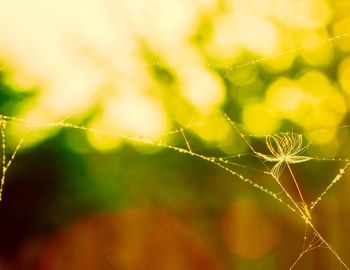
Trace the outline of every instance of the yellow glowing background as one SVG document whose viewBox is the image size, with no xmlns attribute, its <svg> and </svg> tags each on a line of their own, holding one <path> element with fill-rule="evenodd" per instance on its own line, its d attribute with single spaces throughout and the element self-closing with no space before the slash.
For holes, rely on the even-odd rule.
<svg viewBox="0 0 350 270">
<path fill-rule="evenodd" d="M 50 123 L 71 123 L 102 132 L 78 131 L 61 128 L 39 128 L 27 133 L 23 146 L 24 156 L 35 153 L 29 170 L 39 170 L 38 175 L 30 173 L 28 177 L 50 178 L 51 173 L 43 169 L 50 155 L 57 155 L 58 178 L 69 182 L 67 187 L 56 187 L 53 212 L 58 211 L 57 217 L 37 205 L 33 209 L 39 217 L 38 224 L 55 224 L 48 229 L 35 229 L 42 232 L 64 228 L 74 220 L 77 224 L 56 236 L 59 245 L 26 237 L 10 254 L 0 251 L 0 269 L 100 269 L 99 248 L 107 249 L 109 265 L 120 265 L 124 269 L 287 269 L 299 250 L 295 239 L 303 239 L 302 226 L 258 195 L 244 190 L 248 187 L 233 186 L 224 173 L 209 169 L 187 157 L 178 165 L 174 165 L 176 157 L 163 149 L 124 138 L 141 138 L 195 148 L 209 156 L 218 154 L 226 156 L 249 152 L 248 148 L 226 119 L 224 112 L 237 123 L 245 135 L 262 136 L 282 131 L 302 133 L 307 143 L 311 143 L 307 154 L 319 157 L 344 157 L 349 151 L 349 128 L 338 128 L 349 123 L 350 67 L 350 1 L 344 0 L 146 0 L 37 0 L 25 1 L 13 0 L 0 2 L 0 114 L 23 119 L 37 126 Z M 344 206 L 350 202 L 340 189 L 338 197 L 334 195 L 326 209 L 332 215 L 332 221 L 321 215 L 318 219 L 332 223 L 327 232 L 342 252 L 343 257 L 350 263 L 349 234 L 345 232 L 340 217 L 349 214 L 350 208 L 338 210 L 337 197 Z M 299 269 L 335 269 L 336 262 L 326 256 L 321 267 L 315 260 L 320 251 L 302 261 Z M 14 145 L 23 135 L 26 125 L 10 124 L 6 130 L 9 145 Z M 323 180 L 339 164 L 331 163 L 328 168 L 319 164 L 309 172 L 304 168 L 298 173 L 308 178 L 313 170 Z M 306 185 L 306 189 L 319 191 L 326 185 L 314 180 Z M 28 173 L 18 164 L 18 170 L 14 169 L 13 178 Z M 236 161 L 249 166 L 257 165 L 247 158 Z M 9 192 L 16 199 L 25 200 L 26 194 Z M 108 241 L 105 230 L 121 240 Z M 48 251 L 42 256 L 38 255 L 42 247 L 49 245 Z M 46 143 L 58 149 L 51 152 L 45 148 Z M 75 239 L 79 246 L 87 245 L 80 253 L 75 245 Z M 156 252 L 165 249 L 164 257 L 160 259 Z M 16 207 L 2 215 L 6 219 Z M 97 229 L 96 240 L 89 238 Z M 349 188 L 348 178 L 342 189 Z M 100 212 L 102 217 L 89 217 Z M 39 263 L 31 262 L 39 256 Z M 92 262 L 83 262 L 89 256 Z M 122 136 L 109 136 L 108 132 Z M 191 217 L 185 226 L 187 215 Z"/>
</svg>

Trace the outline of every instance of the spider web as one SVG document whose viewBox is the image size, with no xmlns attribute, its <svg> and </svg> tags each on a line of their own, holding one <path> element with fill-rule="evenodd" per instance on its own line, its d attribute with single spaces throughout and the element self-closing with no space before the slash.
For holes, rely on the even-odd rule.
<svg viewBox="0 0 350 270">
<path fill-rule="evenodd" d="M 168 149 L 206 161 L 226 171 L 237 179 L 250 185 L 271 197 L 276 201 L 280 203 L 304 221 L 307 227 L 311 227 L 313 231 L 310 239 L 305 231 L 303 249 L 290 269 L 293 269 L 298 262 L 308 253 L 319 248 L 325 248 L 330 250 L 344 267 L 348 269 L 346 265 L 334 249 L 323 237 L 317 230 L 313 224 L 311 218 L 311 214 L 318 204 L 328 193 L 335 184 L 341 180 L 350 163 L 349 159 L 335 158 L 330 158 L 310 157 L 310 160 L 323 161 L 343 162 L 346 164 L 340 167 L 337 174 L 330 182 L 323 192 L 307 206 L 310 214 L 306 215 L 300 203 L 287 192 L 284 187 L 272 173 L 270 168 L 265 165 L 264 161 L 258 153 L 249 142 L 247 138 L 253 137 L 252 135 L 246 136 L 242 133 L 234 122 L 230 121 L 242 138 L 244 143 L 247 143 L 252 152 L 239 154 L 231 156 L 217 157 L 204 155 L 194 152 L 183 128 L 164 134 L 165 137 L 171 134 L 178 134 L 183 137 L 186 147 L 187 148 L 166 144 L 161 139 L 153 141 L 139 136 L 128 136 L 109 131 L 93 129 L 83 126 L 67 123 L 58 122 L 56 123 L 44 123 L 34 122 L 8 116 L 2 116 L 1 124 L 2 150 L 2 164 L 1 193 L 0 197 L 1 199 L 7 173 L 26 137 L 22 136 L 8 160 L 6 156 L 6 139 L 5 130 L 8 123 L 13 123 L 26 125 L 29 133 L 29 126 L 34 129 L 41 128 L 52 128 L 57 127 L 77 130 L 121 138 L 131 141 Z M 277 181 L 278 185 L 283 189 L 280 192 L 274 191 L 258 183 L 256 179 L 250 179 L 231 167 L 247 169 L 266 175 Z M 236 159 L 240 159 L 245 156 L 249 156 L 253 158 L 258 158 L 264 165 L 265 171 L 251 166 L 247 166 L 238 162 L 230 161 Z"/>
<path fill-rule="evenodd" d="M 79 110 L 79 108 L 64 116 L 59 121 L 47 123 L 23 119 L 6 115 L 0 115 L 0 120 L 2 160 L 2 169 L 0 191 L 0 200 L 1 202 L 5 184 L 7 173 L 25 140 L 26 134 L 23 134 L 10 154 L 8 151 L 6 129 L 9 123 L 22 125 L 26 127 L 26 133 L 36 129 L 41 129 L 64 128 L 120 138 L 130 141 L 167 149 L 205 161 L 225 171 L 231 175 L 236 179 L 243 182 L 264 193 L 274 200 L 281 204 L 297 216 L 304 222 L 306 227 L 302 249 L 295 261 L 289 269 L 293 269 L 304 256 L 315 249 L 324 248 L 329 249 L 344 268 L 349 269 L 348 267 L 332 246 L 319 232 L 313 223 L 312 218 L 312 212 L 330 191 L 343 177 L 347 168 L 350 164 L 350 159 L 344 158 L 309 157 L 310 161 L 319 161 L 340 162 L 346 164 L 340 166 L 337 173 L 321 193 L 309 203 L 303 204 L 296 198 L 293 197 L 279 180 L 279 176 L 273 175 L 271 167 L 267 165 L 265 160 L 249 141 L 251 138 L 258 139 L 263 137 L 274 135 L 258 136 L 244 134 L 238 124 L 231 120 L 229 116 L 226 116 L 227 120 L 242 139 L 242 143 L 246 144 L 250 152 L 229 156 L 207 156 L 196 152 L 187 136 L 187 129 L 194 125 L 193 123 L 162 135 L 156 140 L 136 135 L 128 135 L 122 134 L 109 130 L 100 130 L 68 122 L 68 119 Z M 222 66 L 215 66 L 226 70 L 224 77 L 226 77 L 235 70 L 258 64 L 269 59 L 275 58 L 302 50 L 311 47 L 316 47 L 322 44 L 349 37 L 349 33 L 345 33 L 321 41 L 277 53 L 238 65 L 232 67 Z M 247 177 L 242 173 L 238 172 L 238 169 L 248 170 L 260 173 L 271 178 L 271 180 L 276 182 L 276 190 L 264 186 L 254 179 Z M 184 147 L 169 144 L 164 142 L 163 137 L 176 134 L 182 137 L 185 145 Z M 246 157 L 258 159 L 263 166 L 258 167 L 248 166 L 237 160 L 241 160 Z M 330 130 L 348 128 L 350 125 L 346 124 L 335 128 L 313 130 L 314 133 Z M 98 94 L 98 92 L 83 101 L 82 104 L 91 103 Z M 147 62 L 146 65 L 157 65 L 157 62 Z M 290 173 L 294 176 L 290 168 Z"/>
</svg>

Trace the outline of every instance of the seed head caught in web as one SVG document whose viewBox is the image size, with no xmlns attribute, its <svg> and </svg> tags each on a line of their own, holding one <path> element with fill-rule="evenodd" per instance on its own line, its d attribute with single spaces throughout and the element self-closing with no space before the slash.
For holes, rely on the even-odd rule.
<svg viewBox="0 0 350 270">
<path fill-rule="evenodd" d="M 299 163 L 307 161 L 311 159 L 311 157 L 304 156 L 300 155 L 308 146 L 308 145 L 303 146 L 303 140 L 301 134 L 291 133 L 281 133 L 276 135 L 270 135 L 266 136 L 266 144 L 268 148 L 272 155 L 267 155 L 259 153 L 256 153 L 258 156 L 269 162 L 276 162 L 276 163 L 271 170 L 271 174 L 277 178 L 279 178 L 286 164 L 292 164 Z"/>
</svg>

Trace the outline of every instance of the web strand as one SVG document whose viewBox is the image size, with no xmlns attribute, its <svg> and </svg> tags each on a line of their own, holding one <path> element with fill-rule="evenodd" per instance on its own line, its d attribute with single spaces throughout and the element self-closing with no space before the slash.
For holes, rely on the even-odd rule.
<svg viewBox="0 0 350 270">
<path fill-rule="evenodd" d="M 0 183 L 0 203 L 2 200 L 3 196 L 3 192 L 6 178 L 6 174 L 7 172 L 14 160 L 24 141 L 24 139 L 25 135 L 22 136 L 16 146 L 11 156 L 7 162 L 6 155 L 6 137 L 5 130 L 7 121 L 1 120 L 1 127 L 2 147 L 2 173 Z"/>
<path fill-rule="evenodd" d="M 120 134 L 112 131 L 104 130 L 99 130 L 67 122 L 82 106 L 90 103 L 99 95 L 99 91 L 85 100 L 82 104 L 65 116 L 60 121 L 49 123 L 45 123 L 37 121 L 31 121 L 9 116 L 0 116 L 1 139 L 2 151 L 2 172 L 0 190 L 0 202 L 2 199 L 2 195 L 5 182 L 6 173 L 10 167 L 24 142 L 25 134 L 21 137 L 14 150 L 9 160 L 7 160 L 6 151 L 6 137 L 5 130 L 7 122 L 13 122 L 25 125 L 28 129 L 55 128 L 67 128 L 96 134 L 121 138 L 130 141 L 142 143 L 172 150 L 179 153 L 192 156 L 208 162 L 225 171 L 239 180 L 252 186 L 256 189 L 266 194 L 286 207 L 292 212 L 300 217 L 305 223 L 306 228 L 310 228 L 315 235 L 307 245 L 307 229 L 304 236 L 304 242 L 302 251 L 297 258 L 290 269 L 293 269 L 302 258 L 308 253 L 318 248 L 325 247 L 331 251 L 345 268 L 349 269 L 330 244 L 328 244 L 317 230 L 311 221 L 311 216 L 307 216 L 303 208 L 299 206 L 266 164 L 264 160 L 248 141 L 246 137 L 258 137 L 253 135 L 247 135 L 243 134 L 234 122 L 226 115 L 227 118 L 249 148 L 260 161 L 267 170 L 261 170 L 235 162 L 226 159 L 233 158 L 240 158 L 244 155 L 253 155 L 248 153 L 227 157 L 210 157 L 194 152 L 186 135 L 182 127 L 176 130 L 164 134 L 160 137 L 176 134 L 180 134 L 184 139 L 187 149 L 163 143 L 160 139 L 156 141 L 141 136 Z M 252 65 L 256 65 L 268 60 L 295 53 L 306 49 L 315 47 L 338 40 L 349 38 L 349 33 L 347 32 L 342 34 L 330 37 L 326 39 L 294 48 L 274 53 L 245 63 L 232 66 L 225 66 L 206 64 L 208 68 L 225 69 L 223 77 L 226 78 L 233 72 L 247 67 Z M 237 172 L 227 166 L 229 165 L 240 167 L 271 176 L 278 184 L 282 189 L 282 194 L 288 198 L 279 196 L 279 194 L 274 192 Z M 319 157 L 310 157 L 310 160 L 321 161 L 335 161 L 348 162 L 338 172 L 334 178 L 317 199 L 311 203 L 309 210 L 313 210 L 318 204 L 328 193 L 342 178 L 350 163 L 350 159 L 341 159 L 335 158 L 331 159 Z M 150 62 L 146 61 L 141 65 L 159 65 L 156 61 Z M 326 129 L 323 128 L 312 132 L 324 132 L 330 130 L 334 130 L 334 128 Z M 296 183 L 302 201 L 305 203 L 298 185 Z M 296 180 L 290 167 L 287 162 L 287 164 L 295 182 Z M 344 125 L 336 128 L 349 128 L 350 125 Z M 194 126 L 191 122 L 186 128 Z M 130 68 L 124 72 L 129 72 Z"/>
<path fill-rule="evenodd" d="M 328 192 L 335 184 L 341 180 L 344 174 L 346 169 L 349 167 L 350 163 L 350 161 L 348 162 L 347 162 L 345 166 L 340 169 L 339 170 L 338 174 L 335 176 L 331 182 L 321 194 L 316 200 L 311 203 L 310 210 L 313 210 L 316 206 Z"/>
<path fill-rule="evenodd" d="M 271 175 L 275 181 L 279 184 L 283 191 L 297 211 L 296 212 L 305 222 L 307 226 L 309 226 L 321 242 L 323 244 L 330 250 L 341 264 L 347 269 L 349 269 L 348 267 L 335 250 L 324 238 L 319 232 L 314 225 L 311 220 L 311 216 L 309 211 L 304 201 L 302 200 L 305 207 L 300 208 L 297 203 L 285 188 L 274 173 L 271 173 Z M 282 135 L 281 139 L 276 139 L 276 150 L 270 149 L 270 150 L 274 155 L 280 154 L 282 159 L 288 164 L 288 154 L 294 152 L 297 154 L 303 150 L 301 143 L 301 141 L 296 144 L 300 150 L 299 150 L 292 145 L 294 145 L 289 137 Z M 247 145 L 260 160 L 265 156 L 259 153 L 258 153 L 248 141 L 232 120 L 225 114 L 227 119 L 240 135 L 244 141 Z M 305 254 L 302 252 L 298 258 L 296 264 L 301 258 Z M 339 180 L 332 180 L 331 187 L 333 182 L 337 182 Z M 289 167 L 291 174 L 294 176 L 290 167 Z M 293 263 L 291 270 L 295 265 Z M 268 140 L 266 144 L 269 144 Z M 282 143 L 279 146 L 278 143 Z M 276 156 L 276 162 L 278 157 Z M 294 179 L 295 183 L 296 181 L 295 177 Z M 297 182 L 296 184 L 299 189 Z M 290 150 L 287 148 L 290 147 Z M 301 198 L 302 196 L 300 192 Z"/>
<path fill-rule="evenodd" d="M 337 35 L 321 40 L 320 41 L 311 43 L 301 46 L 286 50 L 283 50 L 279 52 L 266 56 L 258 58 L 254 60 L 241 64 L 232 66 L 233 67 L 225 66 L 220 66 L 216 65 L 216 67 L 220 67 L 229 70 L 225 73 L 224 78 L 227 78 L 232 71 L 244 68 L 252 65 L 256 65 L 268 60 L 295 53 L 296 52 L 311 48 L 320 46 L 320 45 L 342 39 L 349 38 L 350 32 L 346 32 L 341 34 Z"/>
</svg>

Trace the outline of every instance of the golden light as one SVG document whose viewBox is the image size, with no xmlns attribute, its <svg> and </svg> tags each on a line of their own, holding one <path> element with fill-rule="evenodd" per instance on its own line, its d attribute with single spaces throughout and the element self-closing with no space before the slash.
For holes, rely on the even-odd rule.
<svg viewBox="0 0 350 270">
<path fill-rule="evenodd" d="M 241 52 L 240 44 L 234 32 L 234 24 L 235 22 L 234 17 L 234 13 L 230 11 L 230 13 L 220 16 L 215 17 L 213 21 L 213 32 L 210 41 L 205 45 L 206 52 L 211 58 L 211 60 L 222 65 L 230 65 L 236 58 Z"/>
<path fill-rule="evenodd" d="M 168 127 L 168 122 L 162 107 L 155 99 L 139 94 L 130 93 L 128 94 L 123 94 L 110 99 L 103 107 L 104 111 L 100 116 L 90 123 L 89 128 L 103 132 L 88 132 L 88 139 L 92 146 L 101 151 L 107 151 L 114 150 L 120 146 L 123 138 L 143 136 L 149 139 L 153 139 L 165 133 Z M 107 132 L 113 133 L 110 136 L 102 133 Z"/>
<path fill-rule="evenodd" d="M 116 123 L 109 128 L 116 128 L 126 133 L 129 133 L 133 135 L 139 135 L 149 137 L 159 136 L 167 130 L 167 120 L 162 107 L 156 100 L 146 96 L 137 94 L 124 94 L 111 100 L 104 106 L 105 112 L 104 116 L 109 123 Z"/>
<path fill-rule="evenodd" d="M 192 131 L 196 134 L 202 139 L 209 143 L 214 143 L 225 144 L 228 137 L 232 128 L 225 117 L 223 116 L 221 112 L 214 112 L 206 116 L 204 122 L 202 125 L 196 125 L 191 128 Z"/>
<path fill-rule="evenodd" d="M 184 68 L 180 72 L 180 91 L 182 95 L 195 109 L 204 114 L 208 113 L 220 106 L 223 101 L 225 97 L 224 85 L 219 76 L 203 68 L 196 66 L 189 66 Z"/>
<path fill-rule="evenodd" d="M 148 46 L 173 72 L 181 98 L 187 100 L 171 107 L 175 120 L 184 125 L 189 123 L 193 110 L 210 120 L 225 100 L 225 85 L 219 75 L 209 70 L 208 66 L 217 63 L 233 67 L 243 61 L 246 51 L 257 56 L 269 56 L 259 62 L 270 74 L 291 69 L 298 52 L 307 64 L 314 66 L 327 66 L 333 56 L 333 44 L 325 41 L 329 36 L 326 29 L 334 12 L 327 0 L 304 0 L 288 1 L 266 0 L 232 0 L 219 12 L 214 0 L 188 1 L 184 0 L 174 1 L 170 0 L 88 1 L 77 0 L 71 2 L 35 0 L 29 4 L 16 0 L 3 3 L 0 13 L 0 50 L 8 71 L 5 78 L 11 85 L 20 86 L 15 91 L 26 91 L 36 87 L 38 95 L 19 108 L 19 115 L 25 118 L 46 122 L 58 121 L 67 115 L 79 116 L 97 104 L 102 104 L 104 113 L 91 124 L 92 128 L 112 129 L 125 133 L 154 137 L 166 131 L 169 124 L 162 104 L 158 101 L 159 95 L 151 90 L 157 83 L 148 70 L 158 60 L 146 59 L 142 53 L 142 46 Z M 307 127 L 328 122 L 332 127 L 341 121 L 346 109 L 343 99 L 336 88 L 328 82 L 323 74 L 307 73 L 298 80 L 279 79 L 267 88 L 265 100 L 257 101 L 248 97 L 243 109 L 242 119 L 247 131 L 256 134 L 274 133 L 278 128 L 283 117 Z M 259 80 L 256 65 L 241 67 L 227 73 L 228 77 L 236 86 L 247 87 Z M 208 43 L 204 45 L 205 56 L 191 41 L 203 13 L 210 16 L 209 25 L 213 26 Z M 198 130 L 198 135 L 208 141 L 225 140 L 226 126 L 220 117 L 216 120 L 222 131 Z M 339 81 L 344 91 L 350 94 L 348 60 L 344 60 L 338 69 Z M 121 142 L 113 138 L 100 140 L 96 134 L 88 138 L 97 148 L 106 149 L 117 147 Z M 333 27 L 335 35 L 349 32 L 349 16 L 337 19 Z M 349 39 L 337 40 L 341 49 L 348 50 Z M 300 50 L 295 49 L 309 44 L 316 44 Z M 325 101 L 333 98 L 334 107 Z M 212 62 L 208 63 L 207 55 Z"/>
<path fill-rule="evenodd" d="M 254 135 L 261 135 L 272 134 L 276 132 L 280 125 L 280 117 L 274 113 L 272 109 L 267 105 L 263 102 L 253 102 L 255 103 L 248 104 L 244 107 L 243 112 L 243 123 L 248 132 Z"/>
<path fill-rule="evenodd" d="M 278 50 L 280 43 L 278 31 L 275 25 L 268 19 L 252 13 L 245 13 L 239 9 L 233 9 L 225 14 L 214 19 L 212 37 L 206 47 L 209 54 L 213 59 L 213 61 L 219 62 L 221 64 L 229 63 L 237 60 L 237 57 L 245 48 L 256 54 L 265 55 L 272 54 Z M 242 3 L 244 7 L 246 5 Z"/>
<path fill-rule="evenodd" d="M 105 152 L 113 151 L 121 147 L 123 142 L 123 141 L 120 137 L 101 134 L 93 132 L 88 132 L 87 134 L 86 132 L 87 139 L 91 146 L 98 150 L 98 151 Z M 108 122 L 105 118 L 102 117 L 97 119 L 89 124 L 89 128 L 91 129 L 103 131 L 109 131 L 110 128 L 113 123 Z"/>
<path fill-rule="evenodd" d="M 273 1 L 269 0 L 248 0 L 250 1 L 242 0 L 232 0 L 227 2 L 229 9 L 235 12 L 238 12 L 243 15 L 245 14 L 248 15 L 253 15 L 261 17 L 266 17 L 271 15 L 271 11 L 273 3 Z"/>
<path fill-rule="evenodd" d="M 115 1 L 111 1 L 110 4 L 116 12 L 120 13 L 121 18 L 137 33 L 147 38 L 154 45 L 159 44 L 161 48 L 168 49 L 172 42 L 176 42 L 190 36 L 197 21 L 201 3 L 197 2 L 182 0 L 177 1 L 167 0 L 131 0 L 125 2 Z M 118 12 L 118 9 L 122 9 L 122 12 Z"/>
<path fill-rule="evenodd" d="M 315 118 L 316 122 L 317 123 L 321 126 L 326 127 L 336 127 L 343 119 L 347 110 L 345 101 L 343 97 L 339 93 L 335 92 L 334 92 L 330 95 L 320 103 L 318 108 L 317 109 L 317 113 Z"/>
<path fill-rule="evenodd" d="M 279 47 L 279 39 L 278 32 L 274 24 L 266 19 L 254 16 L 241 15 L 236 18 L 235 26 L 232 33 L 239 41 L 241 45 L 255 53 L 265 55 L 271 54 L 277 51 Z"/>
<path fill-rule="evenodd" d="M 258 82 L 258 71 L 255 65 L 250 65 L 243 68 L 237 69 L 232 70 L 227 72 L 226 77 L 229 79 L 237 86 L 244 86 L 254 84 L 257 80 Z"/>
<path fill-rule="evenodd" d="M 329 64 L 332 59 L 333 55 L 333 47 L 332 43 L 324 42 L 329 36 L 326 30 L 322 28 L 321 32 L 320 30 L 311 32 L 306 32 L 298 36 L 298 40 L 301 46 L 307 46 L 307 48 L 303 48 L 300 53 L 303 58 L 309 65 L 316 66 L 324 66 Z M 309 46 L 309 44 L 316 44 L 313 46 Z"/>
<path fill-rule="evenodd" d="M 22 107 L 23 117 L 39 116 L 36 120 L 54 121 L 72 112 L 83 113 L 100 97 L 99 91 L 109 85 L 121 92 L 147 92 L 151 84 L 150 76 L 146 71 L 148 67 L 141 56 L 138 42 L 143 38 L 156 47 L 164 48 L 165 56 L 177 54 L 175 44 L 179 44 L 179 50 L 191 54 L 191 50 L 183 49 L 190 46 L 184 41 L 193 30 L 189 25 L 194 27 L 198 14 L 198 7 L 211 5 L 206 1 L 197 3 L 186 1 L 131 1 L 123 3 L 112 1 L 101 2 L 97 1 L 73 1 L 69 2 L 36 0 L 30 4 L 12 1 L 2 5 L 0 12 L 0 52 L 7 52 L 3 56 L 5 61 L 12 64 L 4 66 L 15 71 L 7 77 L 8 82 L 27 88 L 37 87 L 39 91 L 33 106 Z M 126 127 L 126 123 L 119 119 L 125 129 L 145 134 L 154 134 L 155 129 L 159 131 L 164 124 L 164 119 L 154 112 L 149 103 L 136 99 L 132 105 L 142 105 L 137 109 L 155 121 L 160 121 L 157 128 L 154 123 L 149 123 L 146 128 L 133 113 L 129 115 L 130 125 Z M 217 86 L 217 79 L 204 77 L 212 94 L 203 102 L 199 101 L 196 92 L 190 95 L 201 106 L 207 106 L 211 97 L 216 103 L 219 98 L 216 90 L 222 86 Z M 30 108 L 31 112 L 25 112 L 25 108 Z M 140 124 L 140 128 L 136 130 L 136 123 Z M 120 110 L 125 110 L 122 105 Z M 107 91 L 109 95 L 113 91 Z"/>
<path fill-rule="evenodd" d="M 349 35 L 350 29 L 350 16 L 347 16 L 336 21 L 333 25 L 333 29 L 334 35 L 342 35 L 346 33 L 348 33 Z M 338 40 L 336 41 L 339 48 L 344 51 L 350 51 L 350 39 L 348 38 L 343 38 L 345 39 Z"/>
<path fill-rule="evenodd" d="M 336 91 L 331 84 L 329 79 L 322 72 L 315 70 L 310 70 L 302 75 L 298 80 L 298 83 L 303 90 L 305 94 L 305 102 L 311 105 L 317 105 L 325 99 L 335 91 Z"/>
<path fill-rule="evenodd" d="M 336 134 L 335 130 L 326 130 L 323 132 L 314 132 L 312 131 L 306 132 L 306 136 L 308 139 L 308 141 L 312 142 L 313 145 L 322 145 L 322 150 L 324 155 L 331 156 L 335 155 L 338 151 L 339 147 L 339 143 L 336 139 Z"/>
<path fill-rule="evenodd" d="M 287 28 L 315 30 L 325 26 L 329 23 L 332 15 L 332 11 L 329 2 L 325 0 L 302 0 L 286 1 L 272 0 L 271 6 L 274 16 Z"/>
<path fill-rule="evenodd" d="M 350 57 L 344 59 L 339 66 L 338 71 L 338 76 L 339 82 L 343 90 L 349 95 L 350 95 Z"/>
<path fill-rule="evenodd" d="M 339 90 L 335 88 L 324 74 L 318 71 L 309 71 L 302 76 L 298 81 L 299 84 L 302 88 L 305 94 L 305 112 L 299 116 L 297 120 L 299 124 L 303 125 L 308 130 L 331 129 L 335 128 L 343 119 L 347 110 L 346 104 L 343 96 Z M 330 131 L 321 134 L 310 132 L 308 136 L 314 144 L 326 144 L 334 140 L 335 132 Z"/>
<path fill-rule="evenodd" d="M 280 42 L 279 43 L 279 48 L 267 59 L 261 62 L 262 64 L 269 72 L 274 73 L 278 73 L 282 71 L 288 70 L 292 66 L 297 55 L 297 51 L 294 50 L 297 46 L 295 39 L 290 33 L 285 33 L 284 31 L 283 35 L 281 32 L 279 35 Z M 284 53 L 287 52 L 289 53 Z"/>
<path fill-rule="evenodd" d="M 300 113 L 301 107 L 305 98 L 305 95 L 300 87 L 296 82 L 287 78 L 281 78 L 278 79 L 269 86 L 266 96 L 265 100 L 267 105 L 277 113 L 281 114 L 281 116 L 286 117 L 293 117 L 293 115 Z"/>
</svg>

